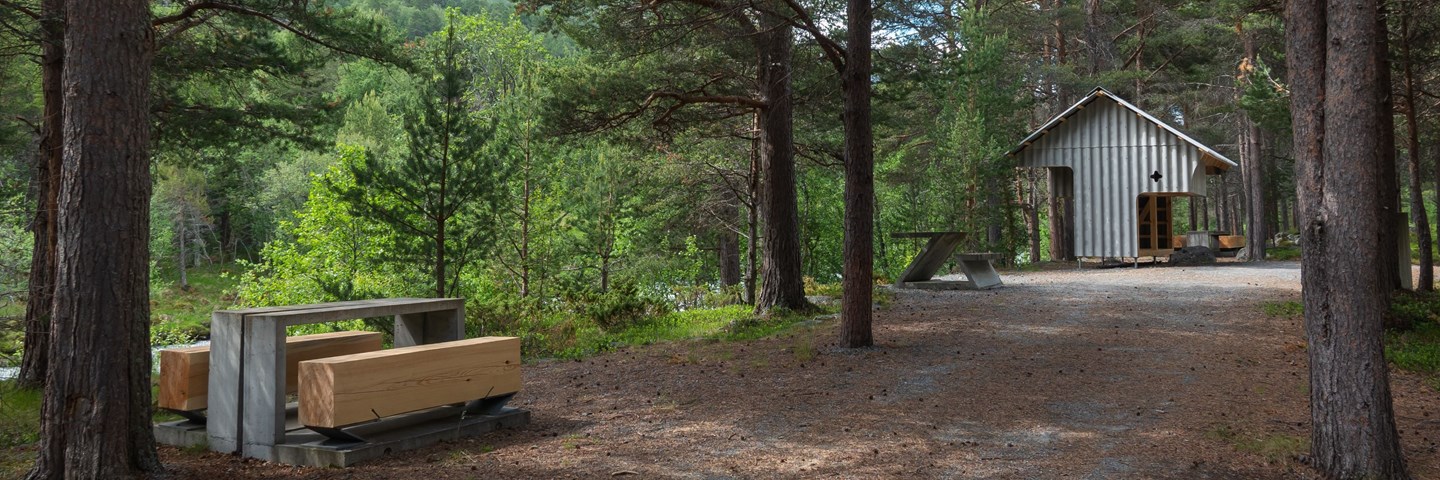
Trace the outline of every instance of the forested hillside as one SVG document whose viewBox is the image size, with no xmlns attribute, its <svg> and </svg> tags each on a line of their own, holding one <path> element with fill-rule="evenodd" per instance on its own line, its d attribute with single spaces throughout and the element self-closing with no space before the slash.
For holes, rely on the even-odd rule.
<svg viewBox="0 0 1440 480">
<path fill-rule="evenodd" d="M 755 41 L 720 8 L 703 3 L 428 1 L 366 1 L 210 10 L 158 2 L 153 116 L 152 282 L 187 288 L 187 270 L 204 264 L 238 262 L 237 305 L 264 305 L 392 296 L 450 295 L 469 298 L 480 322 L 607 302 L 664 304 L 674 308 L 754 302 L 766 260 L 765 167 Z M 1100 85 L 1238 160 L 1243 168 L 1210 179 L 1210 196 L 1183 204 L 1176 228 L 1260 232 L 1263 239 L 1294 228 L 1294 196 L 1279 3 L 1254 1 L 1054 1 L 1033 2 L 890 3 L 877 11 L 874 42 L 875 260 L 877 277 L 894 277 L 920 245 L 888 236 L 896 231 L 957 230 L 972 232 L 967 250 L 1004 252 L 1016 265 L 1069 256 L 1049 242 L 1051 200 L 1042 171 L 1016 169 L 1006 154 L 1024 135 Z M 794 209 L 794 232 L 801 274 L 812 283 L 834 283 L 842 272 L 843 157 L 840 84 L 834 67 L 844 34 L 843 7 L 819 2 L 804 7 L 792 35 L 777 41 L 794 44 L 787 75 L 793 95 Z M 0 168 L 4 169 L 0 280 L 8 299 L 24 298 L 34 239 L 27 231 L 43 198 L 35 162 L 42 129 L 41 34 L 26 18 L 38 4 L 5 2 L 0 91 Z M 1391 16 L 1398 112 L 1403 156 L 1434 136 L 1432 5 L 1402 1 Z M 1419 155 L 1407 173 L 1418 181 L 1433 167 Z"/>
<path fill-rule="evenodd" d="M 517 335 L 527 356 L 585 356 L 626 344 L 685 336 L 744 338 L 766 334 L 840 296 L 840 347 L 870 347 L 873 286 L 892 282 L 923 245 L 907 232 L 967 231 L 963 252 L 993 252 L 1008 268 L 1075 259 L 1060 212 L 1069 201 L 1050 191 L 1046 170 L 1016 168 L 1020 140 L 1100 86 L 1233 159 L 1238 167 L 1205 177 L 1207 196 L 1184 196 L 1164 223 L 1174 231 L 1211 230 L 1245 236 L 1244 260 L 1265 260 L 1268 248 L 1305 243 L 1305 299 L 1316 453 L 1378 437 L 1385 465 L 1350 466 L 1359 455 L 1316 459 L 1325 471 L 1403 471 L 1393 433 L 1343 429 L 1344 408 L 1376 406 L 1367 425 L 1392 426 L 1380 324 L 1410 328 L 1384 312 L 1407 266 L 1394 263 L 1406 212 L 1421 292 L 1433 290 L 1432 214 L 1440 92 L 1440 6 L 1424 0 L 1297 2 L 1262 0 L 1072 0 L 931 2 L 663 0 L 541 0 L 119 1 L 108 11 L 91 0 L 0 0 L 0 317 L 4 363 L 20 367 L 17 385 L 49 388 L 37 477 L 62 475 L 66 436 L 121 431 L 138 451 L 117 473 L 158 469 L 148 430 L 148 350 L 152 343 L 184 343 L 206 335 L 206 310 L 394 297 L 463 297 L 467 335 Z M 387 330 L 387 325 L 356 320 L 345 327 Z M 78 434 L 89 418 L 109 429 Z M 94 393 L 95 409 L 68 396 Z"/>
</svg>

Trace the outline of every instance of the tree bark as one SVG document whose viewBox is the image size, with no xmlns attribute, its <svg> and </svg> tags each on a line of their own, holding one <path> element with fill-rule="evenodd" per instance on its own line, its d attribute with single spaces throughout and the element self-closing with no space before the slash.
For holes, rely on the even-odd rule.
<svg viewBox="0 0 1440 480">
<path fill-rule="evenodd" d="M 793 93 L 791 89 L 791 66 L 793 51 L 792 29 L 786 21 L 769 12 L 761 14 L 761 32 L 756 34 L 760 96 L 765 105 L 760 114 L 760 163 L 762 174 L 760 211 L 764 242 L 762 249 L 762 285 L 756 299 L 755 312 L 764 315 L 776 307 L 799 311 L 808 310 L 811 306 L 804 296 L 801 255 L 800 251 L 793 135 Z"/>
<path fill-rule="evenodd" d="M 1376 39 L 1374 51 L 1378 80 L 1372 96 L 1383 113 L 1374 127 L 1378 130 L 1379 189 L 1376 193 L 1379 197 L 1382 218 L 1380 244 L 1382 261 L 1376 265 L 1381 268 L 1381 280 L 1386 282 L 1391 291 L 1401 289 L 1401 270 L 1398 264 L 1401 252 L 1397 243 L 1400 236 L 1401 211 L 1400 188 L 1395 140 L 1394 109 L 1392 90 L 1392 77 L 1390 68 L 1388 32 L 1384 2 L 1378 2 L 1378 13 L 1374 15 Z M 1407 266 L 1403 274 L 1408 277 L 1410 273 Z"/>
<path fill-rule="evenodd" d="M 1407 126 L 1407 147 L 1410 195 L 1411 219 L 1415 226 L 1419 253 L 1419 280 L 1415 288 L 1419 291 L 1429 292 L 1434 290 L 1433 258 L 1427 212 L 1423 199 L 1423 171 L 1421 165 L 1417 107 L 1414 69 L 1413 68 L 1414 59 L 1411 48 L 1410 27 L 1413 6 L 1402 5 L 1403 11 L 1401 21 L 1401 47 L 1405 62 L 1404 66 L 1405 112 Z"/>
<path fill-rule="evenodd" d="M 1248 253 L 1248 261 L 1264 261 L 1266 256 L 1265 250 L 1269 233 L 1267 228 L 1265 174 L 1266 169 L 1263 160 L 1260 129 L 1248 114 L 1241 114 L 1240 119 L 1243 132 L 1243 179 L 1247 208 L 1246 249 Z M 1242 19 L 1238 24 L 1247 63 L 1251 68 L 1246 82 L 1253 82 L 1254 68 L 1257 63 L 1257 58 L 1254 32 L 1244 29 L 1244 24 Z"/>
<path fill-rule="evenodd" d="M 1085 24 L 1085 40 L 1090 63 L 1089 68 L 1089 73 L 1092 77 L 1111 68 L 1111 57 L 1109 41 L 1105 39 L 1101 24 L 1102 0 L 1084 0 Z"/>
<path fill-rule="evenodd" d="M 148 0 L 67 0 L 64 72 L 64 154 L 57 229 L 58 264 L 49 367 L 43 404 L 39 454 L 30 478 L 131 478 L 160 469 L 150 425 L 149 276 L 149 207 L 151 184 L 149 168 L 149 79 L 153 48 Z"/>
<path fill-rule="evenodd" d="M 1378 50 L 1385 37 L 1378 30 L 1376 2 L 1359 0 L 1295 0 L 1287 4 L 1285 21 L 1299 212 L 1304 247 L 1302 278 L 1310 372 L 1313 465 L 1329 478 L 1408 478 L 1395 428 L 1382 342 L 1382 322 L 1390 289 L 1376 264 L 1394 262 L 1382 254 L 1383 223 L 1389 221 L 1381 201 L 1382 171 L 1373 158 L 1382 146 L 1380 131 L 1354 127 L 1380 124 L 1389 113 L 1375 97 L 1388 86 L 1381 83 Z"/>
<path fill-rule="evenodd" d="M 44 0 L 41 4 L 41 29 L 42 40 L 41 72 L 42 92 L 44 105 L 40 144 L 36 159 L 36 208 L 31 227 L 34 240 L 29 281 L 29 298 L 26 305 L 22 360 L 17 379 L 19 385 L 33 388 L 42 386 L 47 373 L 50 328 L 54 305 L 53 301 L 56 270 L 56 227 L 63 153 L 63 107 L 62 80 L 64 65 L 65 0 Z"/>
<path fill-rule="evenodd" d="M 874 229 L 874 147 L 871 120 L 871 57 L 873 13 L 870 0 L 847 0 L 847 45 L 845 66 L 842 76 L 844 100 L 845 165 L 845 197 L 841 312 L 840 345 L 848 349 L 873 345 L 872 324 Z"/>
</svg>

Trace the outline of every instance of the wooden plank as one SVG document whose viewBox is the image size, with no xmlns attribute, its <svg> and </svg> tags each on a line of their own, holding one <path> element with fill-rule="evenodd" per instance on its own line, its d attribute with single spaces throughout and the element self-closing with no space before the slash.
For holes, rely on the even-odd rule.
<svg viewBox="0 0 1440 480">
<path fill-rule="evenodd" d="M 1245 236 L 1241 235 L 1223 235 L 1218 237 L 1219 249 L 1237 249 L 1245 247 Z"/>
<path fill-rule="evenodd" d="M 195 411 L 207 408 L 210 365 L 210 345 L 162 350 L 159 355 L 161 366 L 158 405 L 162 408 L 185 411 Z M 345 355 L 380 350 L 382 346 L 382 335 L 377 332 L 347 331 L 290 337 L 286 339 L 287 374 L 286 384 L 287 392 L 297 391 L 298 377 L 295 366 L 301 361 L 339 355 Z"/>
<path fill-rule="evenodd" d="M 313 427 L 337 428 L 363 421 L 455 403 L 518 392 L 520 388 L 520 339 L 516 337 L 484 337 L 471 339 L 415 346 L 300 362 L 299 416 L 302 424 Z"/>
</svg>

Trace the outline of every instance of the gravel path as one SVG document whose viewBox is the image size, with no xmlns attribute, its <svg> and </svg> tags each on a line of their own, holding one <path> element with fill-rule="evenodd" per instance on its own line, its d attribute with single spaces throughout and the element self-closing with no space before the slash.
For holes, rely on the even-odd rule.
<svg viewBox="0 0 1440 480">
<path fill-rule="evenodd" d="M 1291 261 L 1252 265 L 1059 270 L 1002 274 L 1007 285 L 991 291 L 902 291 L 875 316 L 876 348 L 857 350 L 835 349 L 836 322 L 820 321 L 774 338 L 742 343 L 690 342 L 635 348 L 578 362 L 544 362 L 526 367 L 525 390 L 515 403 L 532 411 L 532 425 L 347 469 L 300 469 L 167 449 L 163 455 L 178 477 L 213 477 L 217 471 L 238 478 L 594 478 L 598 477 L 693 478 L 1311 478 L 1302 461 L 1308 430 L 1304 343 L 1299 319 L 1265 317 L 1262 303 L 1299 299 L 1299 266 Z M 1415 478 L 1440 478 L 1437 422 L 1428 419 L 1440 406 L 1436 393 L 1412 375 L 1396 374 L 1393 381 L 1405 449 Z"/>
</svg>

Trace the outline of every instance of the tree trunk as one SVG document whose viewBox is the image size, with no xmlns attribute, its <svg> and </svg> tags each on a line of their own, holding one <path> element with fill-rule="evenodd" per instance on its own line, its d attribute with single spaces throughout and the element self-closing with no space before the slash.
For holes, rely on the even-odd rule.
<svg viewBox="0 0 1440 480">
<path fill-rule="evenodd" d="M 1105 38 L 1101 28 L 1100 17 L 1102 10 L 1102 0 L 1084 0 L 1085 26 L 1085 42 L 1088 48 L 1089 64 L 1089 73 L 1092 77 L 1110 69 L 1109 43 Z"/>
<path fill-rule="evenodd" d="M 44 109 L 40 144 L 36 159 L 36 212 L 31 224 L 34 241 L 29 281 L 29 298 L 26 305 L 22 361 L 17 378 L 19 385 L 26 387 L 42 387 L 47 374 L 49 340 L 56 272 L 56 230 L 63 152 L 63 107 L 62 78 L 64 67 L 64 29 L 65 6 L 64 0 L 44 0 L 41 4 L 41 34 L 43 38 L 41 62 Z"/>
<path fill-rule="evenodd" d="M 871 40 L 873 15 L 870 0 L 847 0 L 847 46 L 845 66 L 842 76 L 844 101 L 845 167 L 845 197 L 843 255 L 844 262 L 842 283 L 840 345 L 846 348 L 873 346 L 872 325 L 874 206 L 874 147 L 871 120 Z"/>
<path fill-rule="evenodd" d="M 1405 60 L 1404 70 L 1405 112 L 1407 127 L 1407 144 L 1410 196 L 1411 219 L 1415 226 L 1419 253 L 1419 281 L 1415 288 L 1419 291 L 1429 292 L 1434 290 L 1433 258 L 1431 248 L 1431 239 L 1426 208 L 1423 199 L 1423 175 L 1421 165 L 1417 107 L 1415 81 L 1413 69 L 1414 58 L 1411 51 L 1410 24 L 1413 6 L 1401 6 L 1404 10 L 1401 21 L 1401 46 Z"/>
<path fill-rule="evenodd" d="M 1244 136 L 1243 175 L 1247 211 L 1246 224 L 1246 247 L 1249 254 L 1249 261 L 1264 261 L 1269 232 L 1266 221 L 1267 215 L 1264 175 L 1265 167 L 1262 160 L 1259 127 L 1248 116 L 1242 115 L 1242 121 L 1245 132 Z"/>
<path fill-rule="evenodd" d="M 1246 246 L 1249 261 L 1263 261 L 1266 256 L 1265 250 L 1268 237 L 1266 208 L 1267 204 L 1264 174 L 1266 169 L 1263 160 L 1260 129 L 1247 113 L 1240 116 L 1243 133 L 1243 178 L 1247 211 Z M 1244 29 L 1242 20 L 1238 23 L 1247 65 L 1251 68 L 1246 77 L 1246 82 L 1253 82 L 1257 58 L 1254 32 Z"/>
<path fill-rule="evenodd" d="M 148 0 L 67 0 L 64 72 L 64 154 L 57 229 L 58 263 L 50 355 L 37 460 L 30 478 L 129 478 L 160 470 L 150 423 L 151 389 L 151 358 L 149 348 L 149 206 L 151 183 L 149 168 L 149 80 L 153 43 Z"/>
<path fill-rule="evenodd" d="M 760 96 L 765 105 L 760 114 L 760 164 L 762 172 L 760 213 L 764 237 L 762 271 L 763 283 L 756 299 L 755 312 L 764 314 L 777 307 L 798 311 L 808 310 L 811 306 L 804 296 L 799 234 L 793 136 L 791 70 L 793 44 L 792 29 L 785 20 L 770 13 L 763 13 L 760 33 L 756 34 Z"/>
<path fill-rule="evenodd" d="M 1402 273 L 1398 263 L 1401 252 L 1397 244 L 1400 236 L 1400 208 L 1399 183 L 1393 111 L 1392 80 L 1389 58 L 1388 28 L 1385 19 L 1384 2 L 1379 2 L 1379 14 L 1375 15 L 1375 31 L 1379 38 L 1375 42 L 1375 50 L 1378 79 L 1375 96 L 1383 113 L 1375 126 L 1379 131 L 1379 145 L 1377 150 L 1379 162 L 1380 186 L 1377 192 L 1382 210 L 1381 238 L 1382 260 L 1378 265 L 1381 269 L 1381 279 L 1386 281 L 1392 291 L 1402 289 L 1400 275 L 1410 276 L 1408 265 Z"/>
<path fill-rule="evenodd" d="M 717 250 L 719 269 L 720 284 L 725 287 L 731 287 L 741 283 L 741 268 L 739 234 L 732 226 L 731 222 L 738 222 L 740 218 L 738 199 L 733 198 L 735 194 L 727 189 L 723 194 L 726 196 L 725 204 L 720 207 L 721 215 L 725 218 L 717 232 Z"/>
<path fill-rule="evenodd" d="M 1024 213 L 1026 221 L 1027 235 L 1029 242 L 1029 255 L 1030 263 L 1039 263 L 1041 256 L 1041 242 L 1039 228 L 1039 206 L 1038 185 L 1033 171 L 1025 173 L 1028 184 L 1028 196 L 1027 207 Z"/>
<path fill-rule="evenodd" d="M 1287 5 L 1285 24 L 1296 163 L 1296 179 L 1304 248 L 1302 278 L 1309 360 L 1312 428 L 1311 451 L 1314 466 L 1329 478 L 1408 478 L 1395 428 L 1382 342 L 1382 322 L 1390 290 L 1376 264 L 1395 263 L 1383 255 L 1383 226 L 1390 220 L 1381 201 L 1382 171 L 1373 158 L 1383 145 L 1379 131 L 1355 126 L 1380 125 L 1389 113 L 1377 99 L 1388 86 L 1381 83 L 1378 49 L 1386 37 L 1378 31 L 1377 6 L 1373 1 L 1355 0 L 1310 1 L 1295 0 Z M 1344 134 L 1325 135 L 1328 130 Z"/>
<path fill-rule="evenodd" d="M 1209 208 L 1210 208 L 1208 198 L 1209 197 L 1199 197 L 1200 205 L 1199 209 L 1202 217 L 1202 228 L 1196 230 L 1210 231 L 1211 227 Z"/>
</svg>

